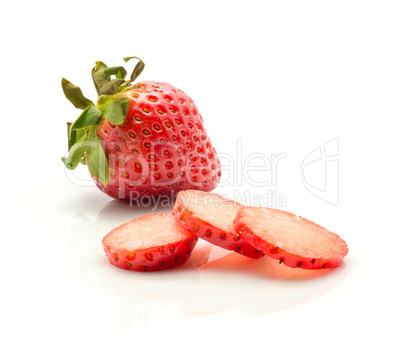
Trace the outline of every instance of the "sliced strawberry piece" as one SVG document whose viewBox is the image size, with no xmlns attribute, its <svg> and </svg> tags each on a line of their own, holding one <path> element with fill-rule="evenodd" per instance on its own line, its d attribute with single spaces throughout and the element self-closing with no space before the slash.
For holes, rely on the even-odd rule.
<svg viewBox="0 0 402 345">
<path fill-rule="evenodd" d="M 334 233 L 304 218 L 299 217 L 289 212 L 267 208 L 247 207 L 240 209 L 236 217 L 234 227 L 236 232 L 245 238 L 248 242 L 268 255 L 279 260 L 279 263 L 283 263 L 290 267 L 297 267 L 307 269 L 333 268 L 338 266 L 344 257 L 348 252 L 348 248 L 344 240 Z"/>
<path fill-rule="evenodd" d="M 198 238 L 184 229 L 181 225 L 177 223 L 172 215 L 168 213 L 163 213 L 159 214 L 150 214 L 132 220 L 119 226 L 110 232 L 103 238 L 102 242 L 105 251 L 111 264 L 120 268 L 136 271 L 156 271 L 173 268 L 183 264 L 188 260 L 194 248 Z"/>
<path fill-rule="evenodd" d="M 232 250 L 243 255 L 253 258 L 260 258 L 265 254 L 244 240 L 241 235 L 235 232 L 233 225 L 236 214 L 242 205 L 218 195 L 194 190 L 187 190 L 179 193 L 173 208 L 173 213 L 177 221 L 181 223 L 187 230 L 201 238 L 213 244 L 228 250 Z"/>
</svg>

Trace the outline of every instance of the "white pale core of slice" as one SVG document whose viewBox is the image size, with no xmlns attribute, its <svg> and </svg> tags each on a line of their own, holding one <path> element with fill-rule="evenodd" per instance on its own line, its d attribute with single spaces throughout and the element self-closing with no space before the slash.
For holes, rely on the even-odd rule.
<svg viewBox="0 0 402 345">
<path fill-rule="evenodd" d="M 160 214 L 153 214 L 134 219 L 118 227 L 105 236 L 102 244 L 111 246 L 116 250 L 136 250 L 145 249 L 157 246 L 161 246 L 180 241 L 184 241 L 193 236 L 178 223 L 177 223 L 172 215 L 168 213 L 162 213 Z"/>
<path fill-rule="evenodd" d="M 266 208 L 260 208 L 248 207 L 241 210 L 241 219 L 254 233 L 265 241 L 286 251 L 293 254 L 311 258 L 330 257 L 337 256 L 341 253 L 346 254 L 347 250 L 346 244 L 339 236 L 308 220 L 287 212 L 283 211 Z"/>
<path fill-rule="evenodd" d="M 230 232 L 234 232 L 233 225 L 234 220 L 238 211 L 243 206 L 233 201 L 227 199 L 215 194 L 198 191 L 188 191 L 180 193 L 180 196 L 183 206 L 193 213 L 195 217 L 210 224 L 215 227 L 224 231 Z"/>
</svg>

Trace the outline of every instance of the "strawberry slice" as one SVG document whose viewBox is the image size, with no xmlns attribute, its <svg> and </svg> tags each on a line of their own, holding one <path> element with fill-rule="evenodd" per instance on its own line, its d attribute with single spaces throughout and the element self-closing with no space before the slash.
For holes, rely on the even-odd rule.
<svg viewBox="0 0 402 345">
<path fill-rule="evenodd" d="M 232 250 L 243 255 L 253 258 L 260 258 L 265 254 L 244 240 L 240 234 L 236 233 L 233 226 L 234 220 L 238 211 L 242 205 L 218 195 L 200 191 L 188 190 L 186 191 L 181 191 L 178 195 L 173 209 L 173 213 L 177 221 L 184 226 L 184 228 L 201 238 L 213 244 L 228 250 Z"/>
<path fill-rule="evenodd" d="M 105 251 L 111 264 L 119 268 L 137 271 L 156 271 L 168 269 L 184 264 L 188 259 L 197 242 L 198 238 L 184 229 L 181 225 L 177 223 L 172 215 L 168 213 L 163 213 L 159 214 L 150 214 L 132 220 L 119 226 L 110 232 L 103 238 L 102 243 Z"/>
<path fill-rule="evenodd" d="M 279 263 L 283 263 L 287 266 L 308 269 L 332 268 L 337 267 L 348 252 L 348 248 L 344 240 L 340 238 L 336 233 L 331 232 L 307 219 L 299 217 L 289 212 L 267 208 L 247 207 L 240 209 L 236 217 L 234 227 L 236 232 L 246 239 L 248 242 L 268 255 L 279 260 Z"/>
</svg>

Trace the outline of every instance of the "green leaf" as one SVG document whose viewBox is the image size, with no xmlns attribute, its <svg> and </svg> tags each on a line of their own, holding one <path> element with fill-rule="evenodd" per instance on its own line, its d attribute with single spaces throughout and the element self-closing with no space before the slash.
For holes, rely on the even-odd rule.
<svg viewBox="0 0 402 345">
<path fill-rule="evenodd" d="M 99 141 L 97 134 L 97 126 L 91 126 L 89 130 L 87 141 L 86 155 L 88 168 L 93 175 L 97 178 L 106 186 L 109 181 L 109 168 L 105 153 Z"/>
<path fill-rule="evenodd" d="M 108 121 L 113 125 L 121 125 L 124 121 L 127 115 L 129 103 L 129 99 L 124 97 L 114 100 L 110 101 L 104 104 L 102 108 L 103 113 Z"/>
<path fill-rule="evenodd" d="M 63 91 L 66 97 L 76 108 L 80 109 L 84 109 L 90 105 L 94 105 L 93 102 L 86 98 L 84 96 L 80 88 L 77 86 L 73 84 L 64 78 L 62 80 L 62 85 Z"/>
<path fill-rule="evenodd" d="M 71 129 L 72 123 L 68 122 L 67 123 L 67 127 L 68 145 L 68 149 L 70 152 L 71 147 L 84 136 L 86 136 L 86 132 L 85 129 L 78 129 L 76 130 L 71 132 Z"/>
<path fill-rule="evenodd" d="M 72 146 L 73 146 L 75 142 L 72 141 L 73 140 L 75 141 L 76 139 L 76 133 L 74 133 L 74 137 L 73 139 L 71 135 L 70 134 L 70 129 L 72 124 L 71 122 L 67 122 L 67 129 L 68 145 L 68 152 Z"/>
<path fill-rule="evenodd" d="M 145 67 L 145 63 L 139 58 L 134 56 L 130 57 L 126 57 L 123 59 L 126 63 L 127 62 L 132 59 L 138 59 L 139 61 L 136 65 L 130 77 L 130 81 L 132 82 L 141 74 Z"/>
<path fill-rule="evenodd" d="M 69 137 L 71 137 L 73 131 L 80 128 L 83 128 L 97 124 L 100 122 L 102 116 L 102 112 L 98 110 L 95 106 L 89 106 L 84 110 L 74 123 L 70 126 L 69 131 Z"/>
<path fill-rule="evenodd" d="M 101 95 L 111 95 L 116 93 L 117 92 L 117 88 L 123 83 L 126 81 L 123 79 L 114 79 L 104 84 L 103 84 L 100 90 Z"/>
<path fill-rule="evenodd" d="M 84 153 L 84 152 L 86 145 L 86 132 L 85 135 L 80 138 L 71 148 L 69 151 L 69 153 L 68 157 L 62 157 L 62 160 L 65 165 L 68 169 L 74 170 L 80 162 Z"/>
<path fill-rule="evenodd" d="M 127 72 L 122 66 L 118 66 L 116 67 L 109 67 L 104 70 L 104 74 L 107 76 L 115 75 L 116 77 L 116 79 L 125 79 Z"/>
<path fill-rule="evenodd" d="M 106 76 L 104 72 L 107 67 L 107 65 L 100 61 L 96 61 L 96 65 L 92 70 L 92 76 L 95 87 L 99 96 L 102 94 L 101 91 L 103 85 L 111 81 L 111 80 L 110 76 Z"/>
<path fill-rule="evenodd" d="M 98 106 L 102 106 L 103 104 L 107 103 L 107 101 L 112 97 L 109 95 L 101 95 L 98 99 L 97 104 Z"/>
</svg>

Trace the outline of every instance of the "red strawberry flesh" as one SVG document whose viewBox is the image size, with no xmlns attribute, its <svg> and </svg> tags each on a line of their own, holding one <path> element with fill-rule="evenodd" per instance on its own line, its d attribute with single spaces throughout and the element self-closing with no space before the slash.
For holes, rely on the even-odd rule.
<svg viewBox="0 0 402 345">
<path fill-rule="evenodd" d="M 177 223 L 172 215 L 168 213 L 162 213 L 160 214 L 151 214 L 140 217 L 121 225 L 113 230 L 104 237 L 102 243 L 105 251 L 111 264 L 119 268 L 137 271 L 156 271 L 173 268 L 183 264 L 188 260 L 198 238 L 185 230 L 181 225 Z"/>
<path fill-rule="evenodd" d="M 248 242 L 268 255 L 279 260 L 279 262 L 291 267 L 296 267 L 308 269 L 333 268 L 338 266 L 348 252 L 348 248 L 345 241 L 336 234 L 331 232 L 307 219 L 299 217 L 291 213 L 275 209 L 265 208 L 246 207 L 239 210 L 235 220 L 234 228 L 237 233 L 242 235 Z"/>
<path fill-rule="evenodd" d="M 213 244 L 228 250 L 232 250 L 236 252 L 252 258 L 259 258 L 265 254 L 244 240 L 241 235 L 235 232 L 233 226 L 234 220 L 238 211 L 242 205 L 218 195 L 199 191 L 189 190 L 187 191 L 181 191 L 178 195 L 173 209 L 173 213 L 177 221 L 184 226 L 187 230 L 201 238 Z"/>
</svg>

